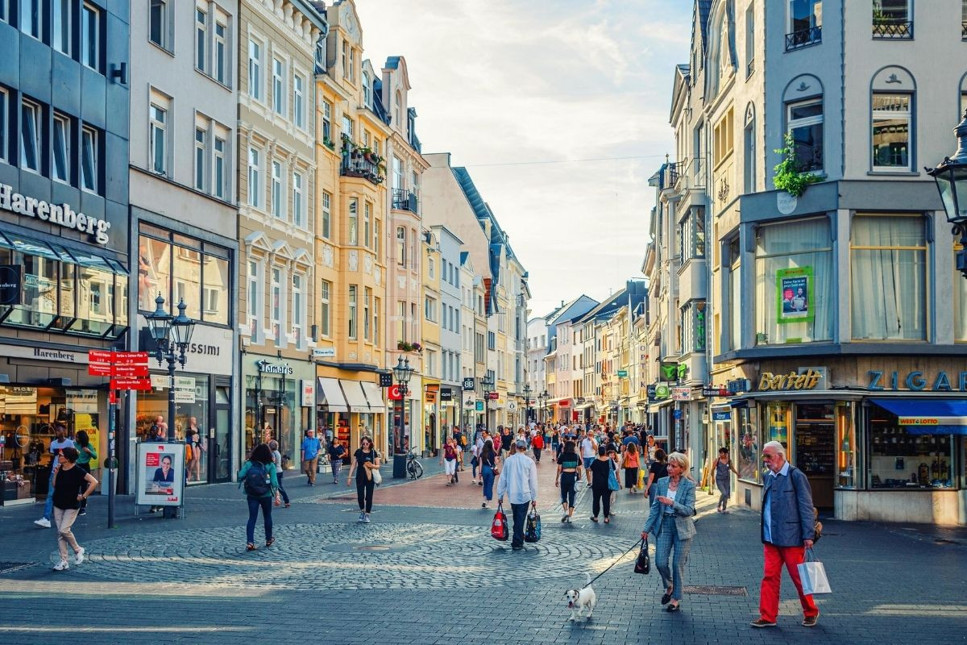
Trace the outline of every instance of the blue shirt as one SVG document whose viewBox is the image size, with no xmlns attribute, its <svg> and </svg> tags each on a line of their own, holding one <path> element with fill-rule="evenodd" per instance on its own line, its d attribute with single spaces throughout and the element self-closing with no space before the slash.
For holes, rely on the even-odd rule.
<svg viewBox="0 0 967 645">
<path fill-rule="evenodd" d="M 772 539 L 771 532 L 771 508 L 770 504 L 771 486 L 769 492 L 767 492 L 763 501 L 763 536 L 765 541 L 771 543 Z M 769 471 L 769 476 L 773 477 L 784 476 L 788 476 L 790 462 L 786 461 L 778 473 Z"/>
<path fill-rule="evenodd" d="M 622 444 L 626 446 L 632 443 L 640 446 L 640 442 L 638 438 L 633 435 L 629 435 L 622 440 Z"/>
<path fill-rule="evenodd" d="M 319 439 L 315 437 L 307 437 L 302 441 L 301 449 L 304 455 L 303 460 L 310 460 L 315 459 L 319 452 L 321 444 Z"/>
</svg>

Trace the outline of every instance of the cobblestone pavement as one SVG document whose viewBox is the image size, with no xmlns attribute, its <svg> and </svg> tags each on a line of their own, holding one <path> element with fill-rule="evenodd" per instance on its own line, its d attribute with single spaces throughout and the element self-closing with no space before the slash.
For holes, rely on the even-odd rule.
<svg viewBox="0 0 967 645">
<path fill-rule="evenodd" d="M 92 499 L 89 513 L 74 526 L 79 539 L 90 551 L 89 561 L 60 574 L 48 569 L 56 547 L 55 532 L 34 527 L 39 507 L 0 508 L 0 643 L 61 643 L 66 639 L 99 643 L 170 642 L 234 643 L 267 638 L 280 643 L 615 643 L 638 642 L 732 643 L 967 643 L 967 531 L 830 521 L 816 552 L 827 567 L 834 594 L 816 598 L 822 613 L 816 629 L 801 628 L 799 608 L 787 577 L 784 581 L 779 630 L 751 630 L 747 623 L 756 616 L 762 561 L 757 514 L 740 509 L 723 516 L 712 511 L 716 497 L 700 494 L 698 529 L 686 573 L 686 595 L 678 615 L 661 612 L 659 577 L 633 574 L 631 553 L 593 584 L 600 602 L 591 622 L 568 623 L 563 592 L 610 565 L 635 543 L 644 515 L 643 500 L 618 493 L 617 518 L 609 525 L 588 522 L 589 500 L 583 495 L 574 525 L 562 525 L 553 511 L 553 469 L 541 467 L 541 490 L 544 537 L 534 549 L 513 553 L 488 537 L 492 509 L 473 508 L 480 487 L 445 488 L 436 477 L 394 488 L 389 481 L 377 492 L 372 524 L 356 524 L 355 499 L 318 504 L 321 498 L 346 495 L 346 488 L 308 487 L 295 476 L 285 483 L 295 504 L 273 512 L 278 543 L 250 554 L 244 551 L 245 503 L 233 484 L 189 488 L 187 514 L 182 521 L 132 515 L 129 498 L 120 498 L 117 529 L 106 529 L 104 499 Z M 390 504 L 391 494 L 425 502 L 421 487 L 436 487 L 456 506 Z"/>
</svg>

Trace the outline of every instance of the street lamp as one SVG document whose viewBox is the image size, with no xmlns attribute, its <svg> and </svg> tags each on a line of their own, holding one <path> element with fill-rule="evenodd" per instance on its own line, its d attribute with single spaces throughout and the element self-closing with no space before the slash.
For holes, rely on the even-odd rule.
<svg viewBox="0 0 967 645">
<path fill-rule="evenodd" d="M 965 110 L 963 119 L 953 132 L 958 139 L 958 148 L 953 157 L 947 157 L 934 169 L 925 168 L 926 172 L 935 179 L 943 204 L 948 222 L 953 225 L 953 235 L 960 235 L 961 250 L 957 252 L 956 267 L 967 278 L 967 110 Z"/>
<path fill-rule="evenodd" d="M 529 384 L 525 384 L 523 391 L 526 400 L 525 423 L 531 423 L 530 402 L 530 397 L 532 390 Z"/>
<path fill-rule="evenodd" d="M 489 431 L 489 407 L 490 393 L 494 391 L 494 386 L 495 384 L 493 378 L 488 374 L 481 379 L 481 384 L 484 396 L 484 423 L 485 429 Z"/>
<path fill-rule="evenodd" d="M 401 355 L 396 366 L 391 369 L 398 386 L 400 399 L 399 423 L 395 430 L 394 437 L 394 455 L 393 478 L 406 478 L 406 462 L 407 456 L 403 449 L 405 428 L 404 422 L 406 397 L 408 393 L 408 384 L 412 375 L 415 370 L 410 367 L 408 358 L 404 359 Z"/>
<path fill-rule="evenodd" d="M 167 442 L 175 442 L 175 389 L 174 384 L 175 366 L 177 362 L 184 368 L 187 359 L 186 354 L 196 322 L 185 315 L 186 305 L 182 298 L 178 305 L 179 314 L 175 316 L 169 315 L 164 309 L 165 299 L 159 294 L 156 299 L 156 310 L 146 317 L 151 335 L 156 344 L 156 359 L 160 365 L 167 360 L 169 380 L 168 405 L 168 423 Z"/>
<path fill-rule="evenodd" d="M 537 396 L 541 411 L 541 421 L 546 423 L 546 408 L 549 397 L 547 390 L 545 390 Z"/>
</svg>

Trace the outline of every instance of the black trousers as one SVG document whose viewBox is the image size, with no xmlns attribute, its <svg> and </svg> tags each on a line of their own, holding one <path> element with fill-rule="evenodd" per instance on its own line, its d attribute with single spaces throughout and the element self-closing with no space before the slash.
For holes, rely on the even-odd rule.
<svg viewBox="0 0 967 645">
<path fill-rule="evenodd" d="M 607 488 L 600 489 L 596 487 L 592 487 L 593 500 L 592 505 L 593 516 L 598 517 L 603 500 L 603 510 L 605 518 L 610 517 L 610 513 L 611 491 Z"/>
<path fill-rule="evenodd" d="M 375 487 L 375 482 L 371 480 L 367 480 L 365 476 L 361 479 L 357 477 L 356 483 L 357 493 L 357 499 L 360 510 L 369 513 L 371 512 Z"/>
</svg>

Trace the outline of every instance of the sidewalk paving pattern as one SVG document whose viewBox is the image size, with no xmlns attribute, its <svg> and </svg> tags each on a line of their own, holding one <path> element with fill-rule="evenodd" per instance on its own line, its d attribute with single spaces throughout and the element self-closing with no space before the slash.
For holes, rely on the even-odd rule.
<svg viewBox="0 0 967 645">
<path fill-rule="evenodd" d="M 74 528 L 89 560 L 61 574 L 50 570 L 56 551 L 56 533 L 32 525 L 39 507 L 0 508 L 0 643 L 60 643 L 67 639 L 101 643 L 172 642 L 234 643 L 270 635 L 274 642 L 359 643 L 615 643 L 638 642 L 741 643 L 862 643 L 967 642 L 967 530 L 829 521 L 816 553 L 826 566 L 834 594 L 816 597 L 822 613 L 817 628 L 803 628 L 794 589 L 785 574 L 778 630 L 752 630 L 747 623 L 756 616 L 762 561 L 758 514 L 739 508 L 724 516 L 711 510 L 717 498 L 700 492 L 698 530 L 686 572 L 686 594 L 679 614 L 661 612 L 659 576 L 632 573 L 633 553 L 623 555 L 636 541 L 646 512 L 642 497 L 619 492 L 615 520 L 609 525 L 588 522 L 590 496 L 582 493 L 573 525 L 559 523 L 553 463 L 541 461 L 540 507 L 545 528 L 541 542 L 517 553 L 488 537 L 493 508 L 480 509 L 481 487 L 469 485 L 469 470 L 457 486 L 447 487 L 439 474 L 413 482 L 386 481 L 376 492 L 372 525 L 357 524 L 355 497 L 345 485 L 306 487 L 303 477 L 286 479 L 293 507 L 274 510 L 277 544 L 249 553 L 244 550 L 245 501 L 234 484 L 189 487 L 185 520 L 162 520 L 158 515 L 133 516 L 130 498 L 120 497 L 117 529 L 105 529 L 106 499 L 96 498 Z M 617 565 L 594 583 L 599 602 L 592 621 L 569 623 L 563 593 L 620 559 Z"/>
</svg>

